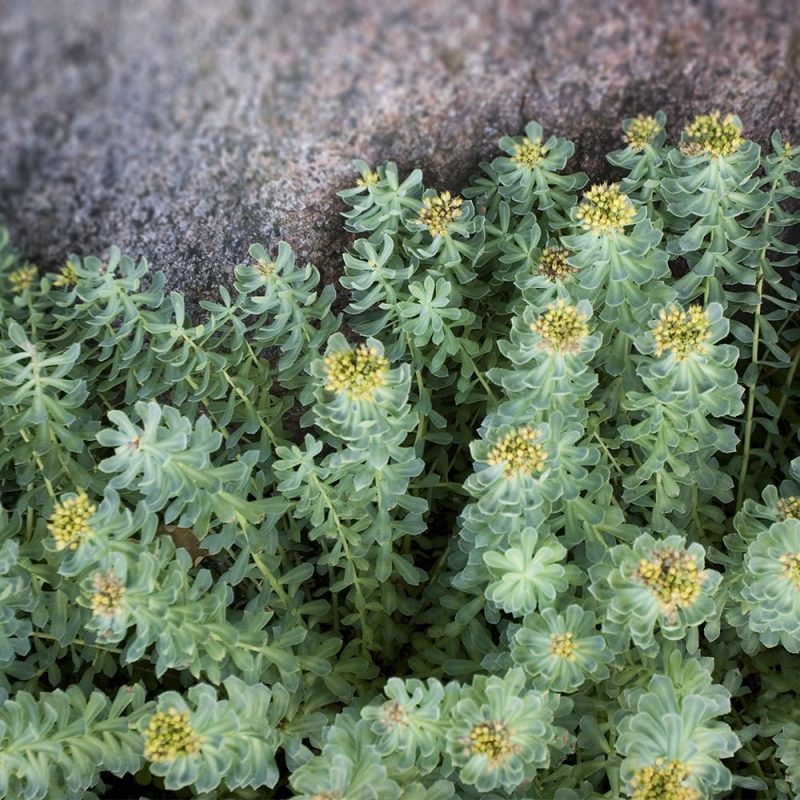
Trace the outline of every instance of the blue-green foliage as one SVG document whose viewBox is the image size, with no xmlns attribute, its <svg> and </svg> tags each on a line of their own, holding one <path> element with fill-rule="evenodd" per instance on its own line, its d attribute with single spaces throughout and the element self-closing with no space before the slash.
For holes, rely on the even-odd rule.
<svg viewBox="0 0 800 800">
<path fill-rule="evenodd" d="M 608 155 L 619 182 L 586 187 L 588 176 L 567 169 L 575 147 L 532 122 L 459 193 L 424 185 L 422 172 L 356 162 L 358 183 L 341 193 L 352 244 L 343 255 L 344 312 L 313 264 L 299 265 L 289 244 L 254 245 L 215 299 L 189 311 L 181 293 L 165 293 L 163 275 L 111 248 L 106 258 L 72 256 L 57 273 L 41 273 L 0 241 L 0 800 L 160 796 L 220 800 L 295 797 L 310 800 L 468 800 L 752 797 L 797 798 L 800 784 L 800 455 L 798 451 L 800 324 L 796 202 L 800 151 L 773 134 L 768 152 L 743 136 L 738 117 L 702 114 L 672 143 L 661 112 L 623 122 L 625 146 Z"/>
<path fill-rule="evenodd" d="M 146 711 L 145 692 L 142 686 L 122 687 L 112 699 L 101 691 L 84 692 L 75 685 L 67 689 L 33 694 L 24 690 L 16 691 L 11 697 L 0 691 L 0 796 L 30 800 L 58 800 L 77 797 L 92 798 L 98 796 L 89 790 L 99 784 L 101 771 L 120 776 L 137 770 L 142 762 L 141 738 L 132 726 Z"/>
</svg>

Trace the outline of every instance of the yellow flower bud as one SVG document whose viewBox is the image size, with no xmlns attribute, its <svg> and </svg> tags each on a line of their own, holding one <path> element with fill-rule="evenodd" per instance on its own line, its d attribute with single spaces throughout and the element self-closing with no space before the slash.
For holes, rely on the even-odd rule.
<svg viewBox="0 0 800 800">
<path fill-rule="evenodd" d="M 458 196 L 452 196 L 448 190 L 436 195 L 423 198 L 423 207 L 420 211 L 418 222 L 425 226 L 433 237 L 445 237 L 449 235 L 449 226 L 461 216 L 463 199 Z"/>
<path fill-rule="evenodd" d="M 631 225 L 637 212 L 630 199 L 620 189 L 619 184 L 615 183 L 609 184 L 603 183 L 594 185 L 585 193 L 584 197 L 577 210 L 577 219 L 586 230 L 596 234 L 614 232 L 622 232 L 626 226 Z"/>
</svg>

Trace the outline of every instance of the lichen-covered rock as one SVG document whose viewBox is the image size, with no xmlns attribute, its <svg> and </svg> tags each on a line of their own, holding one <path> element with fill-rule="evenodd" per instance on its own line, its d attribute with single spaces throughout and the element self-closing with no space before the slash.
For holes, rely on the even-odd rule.
<svg viewBox="0 0 800 800">
<path fill-rule="evenodd" d="M 737 111 L 751 137 L 764 141 L 773 127 L 798 135 L 800 37 L 795 0 L 761 4 L 740 0 L 498 0 L 431 0 L 218 0 L 212 2 L 71 0 L 55 3 L 6 0 L 0 26 L 0 216 L 9 223 L 14 240 L 44 266 L 60 262 L 66 251 L 102 253 L 112 242 L 164 269 L 170 285 L 198 298 L 232 277 L 232 265 L 245 256 L 248 242 L 287 239 L 302 257 L 314 260 L 330 281 L 338 271 L 342 238 L 336 191 L 353 180 L 350 159 L 396 160 L 402 168 L 423 167 L 429 185 L 457 189 L 482 159 L 492 157 L 500 134 L 518 132 L 530 117 L 578 143 L 574 167 L 609 174 L 601 154 L 622 140 L 618 120 L 641 111 L 666 110 L 672 132 L 701 110 Z"/>
</svg>

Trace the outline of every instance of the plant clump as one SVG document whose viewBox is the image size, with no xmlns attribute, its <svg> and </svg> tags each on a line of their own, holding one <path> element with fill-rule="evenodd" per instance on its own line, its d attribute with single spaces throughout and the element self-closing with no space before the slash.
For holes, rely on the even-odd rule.
<svg viewBox="0 0 800 800">
<path fill-rule="evenodd" d="M 114 798 L 357 800 L 686 800 L 800 797 L 800 377 L 800 288 L 797 203 L 800 150 L 775 133 L 767 146 L 751 141 L 735 115 L 701 114 L 675 138 L 658 112 L 626 119 L 601 183 L 568 168 L 575 146 L 534 122 L 499 141 L 499 150 L 458 193 L 427 188 L 421 171 L 356 161 L 352 187 L 341 190 L 350 245 L 342 255 L 341 296 L 285 242 L 253 245 L 215 296 L 190 310 L 182 293 L 165 291 L 163 274 L 111 247 L 102 257 L 70 255 L 52 273 L 24 261 L 0 233 L 0 800 L 110 800 Z"/>
</svg>

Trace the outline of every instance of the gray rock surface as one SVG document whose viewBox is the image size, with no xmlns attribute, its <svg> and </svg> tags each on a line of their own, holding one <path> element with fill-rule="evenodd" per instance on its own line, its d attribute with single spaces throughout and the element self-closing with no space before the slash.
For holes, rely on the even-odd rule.
<svg viewBox="0 0 800 800">
<path fill-rule="evenodd" d="M 133 255 L 144 255 L 167 273 L 169 283 L 196 298 L 212 294 L 217 283 L 230 281 L 232 268 L 254 239 L 271 246 L 283 237 L 334 280 L 344 242 L 335 192 L 352 181 L 351 158 L 395 159 L 404 170 L 421 165 L 429 185 L 457 190 L 482 160 L 493 156 L 498 135 L 517 132 L 530 117 L 578 143 L 574 167 L 607 176 L 603 153 L 619 144 L 622 117 L 663 107 L 675 132 L 697 111 L 738 111 L 750 135 L 763 142 L 776 125 L 796 137 L 800 123 L 800 18 L 798 0 L 617 0 L 458 0 L 194 0 L 0 0 L 0 211 L 19 246 L 45 266 L 61 263 L 66 252 L 101 253 L 114 242 Z"/>
</svg>

